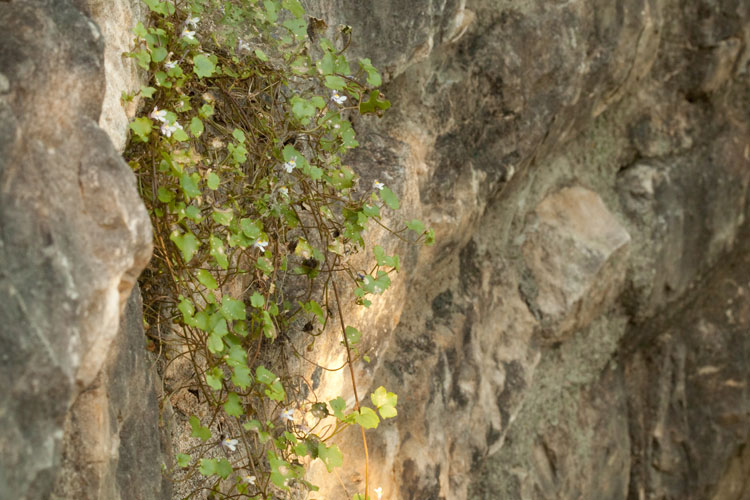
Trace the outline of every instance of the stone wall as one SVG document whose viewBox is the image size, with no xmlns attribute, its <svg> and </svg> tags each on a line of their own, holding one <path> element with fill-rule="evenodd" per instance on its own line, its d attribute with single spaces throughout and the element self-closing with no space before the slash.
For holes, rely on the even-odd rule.
<svg viewBox="0 0 750 500">
<path fill-rule="evenodd" d="M 420 217 L 436 229 L 436 246 L 411 257 L 418 263 L 401 277 L 406 299 L 398 296 L 379 305 L 397 325 L 373 319 L 366 334 L 376 336 L 374 366 L 360 367 L 367 380 L 398 389 L 399 417 L 370 435 L 371 484 L 382 486 L 388 499 L 542 499 L 748 498 L 746 451 L 749 433 L 747 292 L 750 279 L 745 269 L 747 192 L 750 175 L 750 7 L 740 1 L 428 1 L 416 3 L 394 0 L 374 3 L 308 2 L 317 16 L 354 26 L 353 47 L 387 70 L 386 92 L 395 105 L 382 121 L 357 124 L 360 140 L 378 156 L 357 155 L 362 173 L 377 171 L 404 197 L 406 217 Z M 344 487 L 321 471 L 316 479 L 326 483 L 320 498 L 344 498 Z M 355 435 L 341 441 L 355 457 L 361 450 Z M 351 491 L 364 480 L 356 472 L 343 480 Z"/>
<path fill-rule="evenodd" d="M 399 394 L 398 416 L 369 435 L 372 486 L 382 486 L 387 499 L 749 499 L 750 379 L 750 240 L 745 223 L 750 162 L 750 6 L 742 0 L 525 0 L 382 0 L 371 2 L 306 0 L 310 13 L 329 22 L 353 25 L 353 53 L 369 57 L 385 71 L 385 91 L 395 106 L 381 119 L 355 122 L 362 149 L 349 158 L 368 183 L 378 177 L 401 196 L 404 218 L 420 218 L 437 231 L 434 248 L 407 247 L 379 232 L 370 236 L 402 254 L 404 266 L 392 290 L 356 319 L 373 362 L 357 366 L 362 392 L 383 385 Z M 4 342 L 0 380 L 8 395 L 0 404 L 0 496 L 12 498 L 169 499 L 172 485 L 159 474 L 171 448 L 161 432 L 156 378 L 143 345 L 138 296 L 130 290 L 150 255 L 150 227 L 131 174 L 116 152 L 125 142 L 127 113 L 119 108 L 119 95 L 139 86 L 137 71 L 120 56 L 142 11 L 135 0 L 14 0 L 0 7 L 0 177 L 0 336 Z M 338 440 L 350 466 L 337 478 L 314 462 L 310 479 L 323 487 L 309 498 L 339 499 L 362 486 L 360 440 L 354 433 Z M 347 391 L 341 374 L 322 374 L 317 392 L 323 397 Z M 333 365 L 340 355 L 335 338 L 319 363 Z"/>
<path fill-rule="evenodd" d="M 151 256 L 151 226 L 135 187 L 135 178 L 99 121 L 114 104 L 103 97 L 118 92 L 114 102 L 119 107 L 119 90 L 107 90 L 107 76 L 112 62 L 126 65 L 119 53 L 103 56 L 115 30 L 124 38 L 135 21 L 117 15 L 109 19 L 110 29 L 103 32 L 87 13 L 85 2 L 32 0 L 0 2 L 0 164 L 0 335 L 3 345 L 0 380 L 5 395 L 0 401 L 0 497 L 35 500 L 48 498 L 169 499 L 169 486 L 161 477 L 162 456 L 155 380 L 145 348 L 138 294 L 131 294 L 135 281 Z M 127 121 L 124 117 L 117 126 L 117 146 L 123 147 Z M 109 2 L 108 7 L 125 6 Z"/>
</svg>

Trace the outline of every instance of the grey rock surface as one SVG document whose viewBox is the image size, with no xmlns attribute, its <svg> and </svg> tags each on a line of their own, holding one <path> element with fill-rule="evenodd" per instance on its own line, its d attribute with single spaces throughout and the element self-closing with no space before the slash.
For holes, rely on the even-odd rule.
<svg viewBox="0 0 750 500">
<path fill-rule="evenodd" d="M 381 121 L 357 123 L 358 140 L 378 154 L 353 157 L 364 176 L 376 171 L 402 198 L 404 218 L 419 217 L 436 229 L 436 246 L 409 257 L 415 265 L 401 275 L 403 291 L 382 302 L 360 330 L 374 337 L 374 362 L 359 369 L 364 382 L 397 388 L 400 416 L 368 437 L 371 458 L 370 481 L 392 499 L 565 499 L 748 498 L 747 352 L 748 324 L 737 311 L 714 312 L 714 304 L 739 304 L 747 272 L 736 268 L 736 289 L 715 285 L 731 269 L 729 255 L 741 255 L 746 246 L 747 191 L 750 172 L 750 7 L 743 1 L 482 1 L 414 3 L 392 0 L 370 4 L 308 2 L 312 11 L 333 26 L 340 23 L 354 26 L 352 50 L 386 68 L 386 93 L 395 106 Z M 342 483 L 319 470 L 312 478 L 324 485 L 319 498 L 337 498 L 364 485 L 361 473 L 346 474 Z M 361 446 L 353 433 L 340 441 L 356 470 Z M 583 204 L 558 201 L 571 193 L 587 193 Z M 704 366 L 716 379 L 713 386 L 695 375 Z M 713 300 L 698 299 L 717 290 Z"/>
<path fill-rule="evenodd" d="M 66 416 L 62 462 L 51 498 L 60 500 L 75 498 L 137 500 L 171 499 L 172 482 L 162 473 L 162 463 L 171 463 L 169 459 L 171 445 L 160 428 L 160 381 L 153 367 L 154 361 L 145 355 L 142 302 L 137 286 L 129 298 L 120 322 L 120 328 L 106 359 L 104 367 L 95 380 L 79 395 Z"/>
<path fill-rule="evenodd" d="M 0 384 L 4 392 L 0 407 L 0 497 L 35 500 L 49 497 L 59 470 L 69 410 L 79 396 L 97 380 L 117 339 L 119 318 L 136 279 L 151 255 L 150 223 L 135 188 L 134 177 L 113 146 L 107 134 L 98 127 L 105 87 L 102 33 L 71 1 L 39 1 L 0 2 L 0 162 L 0 337 L 4 346 L 0 368 Z M 96 420 L 87 431 L 98 432 Z"/>
</svg>

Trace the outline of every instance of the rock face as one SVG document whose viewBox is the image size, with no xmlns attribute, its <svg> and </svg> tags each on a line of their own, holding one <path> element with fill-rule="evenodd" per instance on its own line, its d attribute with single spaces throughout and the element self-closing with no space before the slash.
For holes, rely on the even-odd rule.
<svg viewBox="0 0 750 500">
<path fill-rule="evenodd" d="M 745 218 L 750 165 L 750 7 L 736 0 L 667 1 L 505 2 L 476 0 L 414 3 L 392 0 L 374 3 L 308 2 L 316 17 L 353 26 L 353 49 L 386 70 L 386 93 L 395 105 L 382 121 L 357 123 L 358 139 L 378 155 L 353 157 L 363 173 L 379 171 L 402 197 L 404 218 L 420 217 L 436 229 L 436 247 L 418 252 L 402 249 L 416 264 L 402 278 L 403 293 L 377 306 L 396 322 L 394 327 L 374 313 L 367 332 L 376 348 L 372 366 L 361 366 L 362 379 L 399 392 L 399 417 L 370 436 L 370 485 L 381 486 L 388 499 L 562 499 L 749 498 L 747 449 L 750 438 L 747 290 Z M 313 479 L 324 484 L 319 498 L 344 498 L 342 483 L 320 471 Z M 355 435 L 340 440 L 352 458 L 362 453 Z M 362 488 L 364 477 L 355 472 L 342 478 L 346 489 Z"/>
<path fill-rule="evenodd" d="M 747 500 L 750 496 L 750 231 L 746 224 L 750 175 L 750 4 L 741 0 L 607 0 L 567 1 L 446 0 L 361 2 L 309 0 L 304 2 L 314 16 L 354 27 L 352 51 L 383 68 L 392 110 L 381 120 L 355 123 L 362 149 L 350 158 L 368 182 L 376 175 L 401 196 L 403 218 L 421 218 L 435 229 L 437 244 L 429 249 L 410 248 L 376 234 L 388 252 L 399 250 L 404 267 L 392 290 L 357 318 L 373 363 L 357 366 L 361 393 L 383 384 L 399 394 L 398 416 L 368 435 L 371 486 L 381 486 L 387 499 L 680 499 Z M 120 93 L 138 87 L 137 73 L 119 57 L 139 12 L 137 1 L 31 0 L 0 3 L 0 292 L 1 382 L 8 394 L 0 402 L 0 496 L 11 498 L 170 498 L 170 487 L 158 473 L 170 443 L 161 444 L 154 381 L 142 346 L 137 295 L 129 295 L 135 279 L 149 257 L 150 229 L 130 173 L 115 151 L 125 136 L 126 115 L 116 106 Z M 341 434 L 338 444 L 347 456 L 347 468 L 336 478 L 314 461 L 310 479 L 322 488 L 309 498 L 341 499 L 364 484 L 359 436 Z M 322 374 L 317 390 L 320 396 L 346 394 L 346 381 L 339 375 Z M 325 365 L 336 364 L 335 339 Z"/>
<path fill-rule="evenodd" d="M 82 460 L 72 466 L 89 485 L 63 490 L 65 498 L 114 498 L 105 487 L 99 497 L 94 483 L 105 479 L 90 473 L 110 462 L 120 484 L 126 483 L 138 461 L 129 460 L 139 440 L 158 439 L 154 421 L 139 424 L 131 413 L 139 408 L 155 404 L 153 382 L 148 376 L 140 321 L 132 317 L 119 329 L 119 318 L 139 274 L 151 256 L 151 226 L 136 191 L 133 174 L 113 146 L 109 136 L 98 126 L 105 91 L 104 40 L 98 27 L 70 1 L 37 1 L 0 2 L 0 187 L 0 336 L 4 345 L 0 373 L 4 396 L 0 402 L 0 495 L 4 498 L 49 499 L 62 464 L 76 452 Z M 149 467 L 159 469 L 160 456 L 151 454 Z M 122 498 L 158 498 L 150 492 Z M 141 402 L 130 404 L 128 393 Z M 122 415 L 113 412 L 122 407 Z"/>
</svg>

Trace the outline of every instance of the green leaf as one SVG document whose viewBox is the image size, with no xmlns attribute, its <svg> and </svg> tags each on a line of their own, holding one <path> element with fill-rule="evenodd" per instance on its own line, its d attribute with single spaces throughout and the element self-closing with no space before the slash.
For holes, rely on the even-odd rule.
<svg viewBox="0 0 750 500">
<path fill-rule="evenodd" d="M 346 326 L 345 330 L 345 334 L 349 345 L 354 345 L 360 342 L 361 338 L 361 333 L 355 328 L 351 326 Z"/>
<path fill-rule="evenodd" d="M 249 238 L 254 240 L 259 238 L 261 233 L 261 229 L 257 223 L 253 220 L 248 218 L 243 218 L 240 222 L 240 226 L 244 234 Z"/>
<path fill-rule="evenodd" d="M 130 129 L 139 136 L 140 139 L 144 142 L 148 142 L 148 137 L 153 127 L 153 122 L 147 117 L 141 117 L 136 119 L 129 124 Z"/>
<path fill-rule="evenodd" d="M 197 117 L 192 117 L 190 124 L 190 130 L 193 136 L 197 138 L 201 136 L 204 131 L 204 125 L 202 121 Z M 211 188 L 214 189 L 216 188 Z"/>
<path fill-rule="evenodd" d="M 170 236 L 170 240 L 172 240 L 180 251 L 186 263 L 189 263 L 200 247 L 200 241 L 191 231 L 181 235 L 178 230 L 174 230 Z"/>
<path fill-rule="evenodd" d="M 265 300 L 263 296 L 259 292 L 255 291 L 250 298 L 251 305 L 256 308 L 262 308 L 265 304 Z"/>
<path fill-rule="evenodd" d="M 262 365 L 261 365 L 256 368 L 256 377 L 258 381 L 266 385 L 272 384 L 278 377 L 274 373 L 267 369 Z"/>
<path fill-rule="evenodd" d="M 211 438 L 211 430 L 207 427 L 203 427 L 200 422 L 197 416 L 191 416 L 189 420 L 192 428 L 192 437 L 200 438 L 204 442 Z"/>
<path fill-rule="evenodd" d="M 172 82 L 168 78 L 168 74 L 163 71 L 157 71 L 154 75 L 154 79 L 157 86 L 161 87 L 170 88 L 172 87 Z"/>
<path fill-rule="evenodd" d="M 209 290 L 214 290 L 218 288 L 218 285 L 213 275 L 208 271 L 204 269 L 199 269 L 196 273 L 199 282 Z"/>
<path fill-rule="evenodd" d="M 374 255 L 379 266 L 385 266 L 394 268 L 398 272 L 400 268 L 400 260 L 397 255 L 389 256 L 385 254 L 385 250 L 380 246 L 376 245 L 373 251 Z"/>
<path fill-rule="evenodd" d="M 236 393 L 230 392 L 227 397 L 227 400 L 224 404 L 224 409 L 228 415 L 237 417 L 241 416 L 244 412 L 239 396 Z"/>
<path fill-rule="evenodd" d="M 339 467 L 343 465 L 343 455 L 339 449 L 335 444 L 328 448 L 323 442 L 318 442 L 318 458 L 320 458 L 326 466 L 328 472 L 332 472 L 334 468 Z"/>
<path fill-rule="evenodd" d="M 264 4 L 267 18 L 270 23 L 275 23 L 278 17 L 279 4 L 277 1 L 269 0 L 264 0 Z"/>
<path fill-rule="evenodd" d="M 287 19 L 281 24 L 288 29 L 297 37 L 302 39 L 306 38 L 307 34 L 307 24 L 304 19 L 300 18 L 296 18 L 292 19 Z"/>
<path fill-rule="evenodd" d="M 186 132 L 183 129 L 179 128 L 172 133 L 172 137 L 176 140 L 182 142 L 186 141 L 190 138 L 189 137 Z M 198 174 L 193 174 L 196 175 Z"/>
<path fill-rule="evenodd" d="M 260 49 L 255 49 L 254 52 L 256 56 L 259 60 L 264 61 L 264 62 L 269 60 L 268 56 Z"/>
<path fill-rule="evenodd" d="M 381 417 L 385 419 L 395 417 L 397 414 L 395 407 L 397 403 L 397 396 L 395 393 L 389 392 L 382 386 L 381 386 L 371 394 L 371 401 L 379 410 Z"/>
<path fill-rule="evenodd" d="M 207 347 L 211 353 L 216 354 L 222 352 L 224 348 L 224 343 L 222 337 L 216 333 L 212 332 L 208 337 L 206 343 Z"/>
<path fill-rule="evenodd" d="M 233 469 L 231 465 L 226 458 L 221 458 L 217 463 L 216 470 L 216 474 L 225 479 L 231 475 L 233 471 Z"/>
<path fill-rule="evenodd" d="M 164 187 L 159 187 L 157 191 L 157 196 L 160 201 L 164 203 L 168 203 L 174 200 L 174 194 L 170 191 Z"/>
<path fill-rule="evenodd" d="M 373 113 L 380 114 L 384 111 L 390 108 L 391 104 L 390 101 L 386 100 L 384 95 L 376 90 L 374 90 L 369 93 L 368 99 L 360 102 L 360 113 L 362 114 Z"/>
<path fill-rule="evenodd" d="M 245 142 L 246 138 L 244 133 L 241 129 L 235 128 L 233 129 L 232 135 L 238 142 L 243 143 Z"/>
<path fill-rule="evenodd" d="M 215 367 L 208 371 L 205 376 L 207 384 L 214 390 L 218 391 L 222 388 L 223 372 L 219 367 Z"/>
<path fill-rule="evenodd" d="M 325 86 L 333 90 L 343 90 L 346 85 L 346 80 L 342 77 L 331 75 L 327 75 L 325 78 Z"/>
<path fill-rule="evenodd" d="M 148 33 L 145 27 L 141 21 L 139 21 L 133 29 L 133 33 L 140 38 L 145 39 L 145 38 Z"/>
<path fill-rule="evenodd" d="M 252 384 L 252 379 L 251 372 L 249 367 L 245 365 L 238 365 L 233 368 L 232 382 L 238 387 L 244 390 L 245 389 Z"/>
<path fill-rule="evenodd" d="M 182 468 L 188 467 L 192 458 L 189 454 L 178 453 L 176 457 L 178 466 Z"/>
<path fill-rule="evenodd" d="M 268 311 L 263 311 L 262 315 L 263 319 L 263 325 L 264 335 L 268 338 L 274 339 L 276 336 L 276 331 L 275 326 Z"/>
<path fill-rule="evenodd" d="M 345 419 L 344 411 L 346 407 L 346 403 L 344 399 L 340 396 L 335 399 L 330 401 L 329 403 L 333 411 L 333 413 L 338 419 L 343 420 Z"/>
<path fill-rule="evenodd" d="M 394 210 L 399 210 L 399 201 L 395 194 L 388 187 L 384 187 L 380 192 L 380 196 L 388 207 Z"/>
<path fill-rule="evenodd" d="M 299 18 L 305 16 L 305 9 L 298 0 L 283 0 L 282 3 L 283 8 L 284 8 L 293 14 L 294 16 Z"/>
<path fill-rule="evenodd" d="M 222 304 L 220 310 L 221 312 L 227 320 L 242 320 L 246 319 L 245 304 L 240 300 L 233 299 L 225 295 L 222 299 Z"/>
<path fill-rule="evenodd" d="M 360 67 L 368 73 L 367 83 L 373 87 L 377 87 L 382 84 L 382 80 L 380 75 L 376 69 L 372 64 L 370 58 L 363 58 L 359 60 Z"/>
<path fill-rule="evenodd" d="M 212 105 L 208 104 L 203 104 L 199 110 L 199 116 L 204 119 L 208 118 L 214 114 L 214 108 Z"/>
<path fill-rule="evenodd" d="M 269 276 L 273 273 L 274 269 L 272 263 L 268 258 L 264 257 L 259 257 L 256 262 L 256 268 L 260 270 L 265 274 Z"/>
<path fill-rule="evenodd" d="M 142 96 L 146 98 L 152 98 L 153 94 L 157 91 L 154 87 L 146 86 L 141 86 L 141 90 L 140 91 Z"/>
<path fill-rule="evenodd" d="M 201 78 L 208 77 L 212 76 L 215 71 L 215 64 L 207 55 L 199 54 L 193 58 L 193 63 L 194 65 L 193 70 L 196 75 Z"/>
<path fill-rule="evenodd" d="M 135 52 L 133 56 L 136 60 L 139 67 L 143 69 L 148 70 L 150 67 L 151 56 L 149 52 L 145 49 L 140 50 Z"/>
<path fill-rule="evenodd" d="M 180 183 L 184 192 L 190 199 L 198 196 L 202 193 L 198 187 L 198 181 L 199 177 L 195 173 L 195 177 L 184 172 L 180 177 Z"/>
<path fill-rule="evenodd" d="M 219 224 L 225 226 L 229 226 L 233 218 L 234 214 L 231 210 L 224 211 L 217 209 L 215 209 L 212 215 L 213 220 Z"/>
<path fill-rule="evenodd" d="M 162 61 L 167 57 L 168 53 L 166 48 L 162 47 L 156 47 L 152 51 L 151 56 L 152 62 L 158 63 Z"/>
<path fill-rule="evenodd" d="M 206 183 L 210 190 L 215 190 L 218 188 L 220 183 L 220 179 L 218 175 L 213 172 L 209 172 L 206 179 Z M 229 225 L 227 224 L 229 223 L 225 224 L 223 225 Z M 231 218 L 231 214 L 230 212 L 230 216 Z"/>
<path fill-rule="evenodd" d="M 226 270 L 228 267 L 228 259 L 226 255 L 225 250 L 224 244 L 221 239 L 213 235 L 211 235 L 209 239 L 210 245 L 210 255 L 215 259 L 217 263 L 221 268 Z"/>
<path fill-rule="evenodd" d="M 306 311 L 311 312 L 316 316 L 321 324 L 325 323 L 325 316 L 323 311 L 320 305 L 316 301 L 312 300 L 304 306 Z"/>
<path fill-rule="evenodd" d="M 233 470 L 230 463 L 224 458 L 218 460 L 216 459 L 211 459 L 201 458 L 199 470 L 202 475 L 207 476 L 217 475 L 225 479 L 230 476 Z"/>
<path fill-rule="evenodd" d="M 379 423 L 379 419 L 377 415 L 374 410 L 368 407 L 361 407 L 359 412 L 353 412 L 355 422 L 365 429 L 377 428 Z"/>
<path fill-rule="evenodd" d="M 406 227 L 420 235 L 424 232 L 425 227 L 423 223 L 420 221 L 416 219 L 415 219 L 405 223 Z"/>
</svg>

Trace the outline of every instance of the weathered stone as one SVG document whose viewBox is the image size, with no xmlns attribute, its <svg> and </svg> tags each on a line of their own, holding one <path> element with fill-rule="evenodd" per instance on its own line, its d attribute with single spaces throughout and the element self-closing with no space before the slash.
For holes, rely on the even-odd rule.
<svg viewBox="0 0 750 500">
<path fill-rule="evenodd" d="M 750 367 L 747 356 L 750 345 L 747 325 L 750 319 L 750 259 L 746 244 L 739 247 L 736 258 L 704 284 L 695 299 L 654 322 L 646 345 L 628 346 L 629 355 L 625 364 L 628 400 L 628 409 L 633 461 L 629 488 L 635 498 L 680 498 L 691 499 L 718 498 L 737 500 L 747 498 L 748 491 L 741 488 L 748 476 L 747 460 L 742 454 L 750 442 L 749 428 L 750 402 L 747 389 L 750 382 Z"/>
<path fill-rule="evenodd" d="M 94 499 L 151 500 L 171 498 L 172 483 L 162 474 L 160 458 L 169 456 L 170 442 L 163 443 L 157 385 L 158 381 L 153 362 L 144 353 L 143 314 L 140 295 L 136 286 L 128 302 L 120 323 L 120 329 L 108 354 L 105 365 L 93 383 L 80 394 L 67 414 L 61 466 L 52 499 L 89 498 Z"/>
<path fill-rule="evenodd" d="M 105 133 L 97 126 L 104 90 L 103 44 L 98 27 L 68 1 L 0 2 L 0 61 L 5 89 L 0 95 L 0 312 L 3 326 L 0 333 L 4 346 L 0 371 L 0 383 L 8 395 L 0 403 L 0 491 L 5 498 L 36 499 L 49 497 L 60 461 L 65 415 L 78 394 L 93 382 L 104 365 L 118 330 L 118 319 L 136 279 L 150 257 L 150 223 L 135 190 L 133 174 L 119 156 Z"/>
<path fill-rule="evenodd" d="M 145 21 L 147 8 L 140 0 L 84 0 L 86 12 L 99 27 L 105 43 L 104 61 L 106 85 L 101 114 L 98 121 L 99 125 L 110 137 L 117 151 L 123 151 L 127 140 L 129 119 L 133 119 L 140 101 L 137 97 L 125 104 L 122 100 L 123 92 L 135 96 L 139 91 L 145 75 L 138 68 L 134 60 L 123 55 L 132 50 L 134 36 L 132 31 L 138 21 Z"/>
<path fill-rule="evenodd" d="M 605 311 L 619 294 L 624 283 L 628 244 L 631 237 L 595 193 L 580 187 L 565 188 L 545 198 L 535 209 L 535 219 L 526 233 L 522 247 L 525 260 L 536 288 L 535 297 L 524 297 L 532 311 L 539 315 L 546 337 L 555 341 L 563 340 L 571 332 L 585 327 L 596 317 Z"/>
</svg>

